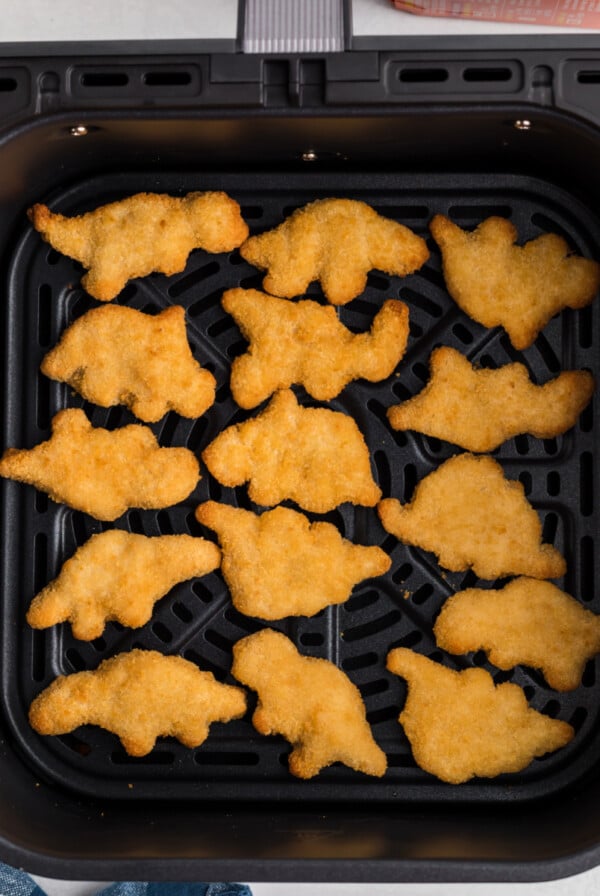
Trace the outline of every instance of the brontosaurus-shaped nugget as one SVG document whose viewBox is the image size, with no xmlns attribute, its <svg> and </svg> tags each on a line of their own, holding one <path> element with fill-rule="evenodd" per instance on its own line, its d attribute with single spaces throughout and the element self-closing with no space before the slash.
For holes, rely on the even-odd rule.
<svg viewBox="0 0 600 896">
<path fill-rule="evenodd" d="M 594 378 L 588 371 L 565 371 L 542 386 L 532 384 L 524 364 L 512 363 L 497 369 L 477 369 L 459 352 L 449 347 L 440 347 L 432 352 L 430 361 L 431 377 L 426 387 L 413 398 L 388 410 L 388 419 L 395 430 L 412 430 L 456 444 L 469 451 L 480 452 L 492 451 L 507 439 L 522 433 L 528 433 L 539 438 L 553 438 L 571 428 L 594 392 Z"/>
<path fill-rule="evenodd" d="M 474 777 L 492 777 L 504 773 L 521 771 L 535 758 L 563 747 L 573 739 L 574 731 L 568 723 L 545 716 L 529 707 L 523 690 L 515 684 L 505 683 L 496 686 L 490 674 L 481 668 L 471 668 L 460 672 L 449 669 L 407 648 L 396 648 L 388 654 L 387 667 L 393 674 L 403 677 L 408 682 L 408 696 L 399 720 L 411 745 L 415 760 L 422 769 L 449 783 L 460 784 Z"/>
<path fill-rule="evenodd" d="M 404 505 L 392 498 L 381 501 L 378 506 L 379 515 L 385 529 L 400 540 L 435 553 L 444 568 L 457 572 L 472 568 L 479 578 L 491 579 L 514 574 L 521 574 L 539 578 L 553 578 L 565 575 L 565 562 L 559 551 L 549 544 L 541 544 L 542 530 L 540 519 L 525 497 L 523 486 L 519 481 L 506 479 L 501 466 L 492 457 L 461 454 L 449 459 L 418 483 L 412 502 Z"/>
<path fill-rule="evenodd" d="M 242 408 L 253 408 L 278 389 L 300 383 L 316 400 L 327 401 L 336 397 L 351 380 L 362 378 L 375 383 L 390 376 L 404 354 L 409 333 L 407 306 L 393 299 L 385 302 L 375 317 L 370 332 L 354 334 L 341 323 L 333 307 L 308 300 L 294 302 L 269 296 L 256 290 L 232 289 L 225 292 L 222 299 L 223 308 L 234 317 L 244 336 L 251 343 L 248 352 L 233 361 L 230 381 L 233 398 Z"/>
<path fill-rule="evenodd" d="M 425 241 L 403 225 L 381 216 L 365 203 L 347 199 L 329 198 L 315 201 L 297 210 L 275 229 L 249 238 L 240 249 L 242 256 L 254 266 L 269 271 L 263 282 L 264 289 L 269 293 L 289 298 L 303 294 L 313 280 L 319 280 L 326 297 L 333 304 L 342 306 L 365 290 L 369 270 L 378 269 L 390 275 L 405 276 L 420 268 L 430 256 Z"/>
<path fill-rule="evenodd" d="M 52 213 L 45 204 L 36 204 L 29 211 L 29 216 L 36 230 L 58 251 L 80 262 L 88 271 L 81 282 L 89 294 L 101 301 L 109 301 L 115 298 L 131 278 L 142 277 L 155 271 L 170 275 L 183 271 L 191 250 L 199 248 L 211 253 L 227 252 L 239 246 L 248 236 L 248 228 L 241 216 L 239 204 L 222 192 L 193 192 L 182 198 L 153 193 L 140 193 L 100 207 L 82 215 L 70 217 Z"/>
<path fill-rule="evenodd" d="M 210 501 L 197 507 L 196 518 L 204 525 L 217 532 L 223 554 L 221 567 L 235 606 L 241 613 L 274 621 L 289 616 L 312 616 L 327 606 L 347 601 L 353 587 L 363 579 L 382 575 L 390 568 L 390 557 L 378 547 L 357 545 L 341 537 L 336 527 L 326 522 L 310 522 L 306 516 L 288 508 L 278 507 L 259 516 L 246 510 Z"/>
<path fill-rule="evenodd" d="M 198 747 L 208 738 L 210 724 L 240 718 L 246 710 L 246 698 L 242 689 L 217 682 L 212 673 L 200 670 L 195 664 L 178 656 L 165 656 L 155 651 L 136 649 L 105 660 L 95 671 L 84 671 L 59 677 L 34 700 L 30 707 L 29 720 L 34 730 L 43 735 L 65 734 L 84 724 L 97 725 L 117 735 L 127 753 L 132 756 L 143 756 L 151 752 L 158 736 L 173 736 L 190 748 Z"/>
<path fill-rule="evenodd" d="M 237 642 L 233 649 L 234 658 L 232 673 L 236 679 L 258 693 L 258 704 L 252 719 L 255 729 L 264 735 L 282 734 L 294 747 L 289 757 L 289 769 L 295 776 L 306 779 L 317 775 L 319 771 L 335 762 L 340 762 L 358 771 L 379 777 L 385 773 L 387 766 L 386 756 L 376 743 L 366 719 L 365 708 L 359 691 L 339 668 L 329 661 L 300 655 L 291 641 L 281 633 L 264 629 Z"/>
<path fill-rule="evenodd" d="M 600 265 L 594 261 L 572 255 L 566 242 L 556 234 L 544 234 L 521 247 L 516 245 L 517 231 L 512 222 L 500 217 L 489 217 L 472 232 L 466 232 L 442 215 L 435 215 L 430 224 L 430 229 L 442 252 L 444 278 L 449 292 L 460 307 L 474 320 L 487 327 L 503 326 L 514 347 L 521 350 L 532 344 L 539 332 L 555 314 L 565 308 L 579 309 L 591 303 L 600 288 Z"/>
<path fill-rule="evenodd" d="M 199 478 L 199 464 L 193 452 L 186 448 L 161 448 L 151 429 L 140 424 L 133 424 L 112 431 L 92 427 L 82 409 L 64 409 L 53 417 L 51 438 L 30 449 L 7 449 L 0 460 L 0 476 L 30 484 L 47 493 L 54 501 L 66 503 L 74 509 L 81 510 L 100 520 L 113 521 L 129 508 L 159 509 L 181 502 L 194 490 Z"/>
<path fill-rule="evenodd" d="M 200 366 L 193 358 L 186 335 L 185 312 L 181 306 L 170 306 L 157 315 L 151 315 L 120 305 L 107 305 L 90 310 L 78 319 L 64 332 L 58 345 L 47 354 L 41 365 L 41 372 L 53 379 L 67 383 L 89 401 L 104 407 L 120 404 L 129 407 L 133 414 L 145 422 L 157 422 L 171 409 L 192 420 L 200 416 L 214 403 L 215 380 L 212 374 Z"/>
<path fill-rule="evenodd" d="M 504 670 L 523 664 L 540 669 L 550 686 L 559 691 L 573 690 L 580 685 L 586 662 L 600 651 L 600 618 L 550 582 L 523 577 L 513 580 L 500 590 L 468 589 L 457 593 L 446 602 L 435 624 L 434 631 L 438 645 L 451 653 L 461 654 L 482 649 L 487 652 L 490 662 Z"/>
<path fill-rule="evenodd" d="M 291 390 L 283 390 L 276 393 L 265 410 L 254 418 L 227 428 L 204 450 L 202 457 L 212 475 L 223 485 L 233 487 L 249 481 L 249 497 L 259 505 L 273 506 L 289 498 L 304 509 L 318 513 L 326 513 L 345 501 L 373 507 L 382 495 L 372 477 L 369 453 L 363 437 L 353 419 L 348 415 L 323 408 L 307 408 L 300 406 Z"/>
<path fill-rule="evenodd" d="M 172 535 L 148 537 L 119 530 L 110 530 L 92 536 L 63 566 L 57 578 L 44 588 L 34 599 L 27 614 L 27 620 L 32 627 L 42 629 L 66 621 L 71 622 L 74 638 L 91 640 L 100 636 L 107 621 L 114 620 L 126 626 L 138 628 L 150 620 L 155 603 L 179 582 L 208 574 L 220 565 L 220 552 L 216 545 L 204 539 L 185 535 Z"/>
</svg>

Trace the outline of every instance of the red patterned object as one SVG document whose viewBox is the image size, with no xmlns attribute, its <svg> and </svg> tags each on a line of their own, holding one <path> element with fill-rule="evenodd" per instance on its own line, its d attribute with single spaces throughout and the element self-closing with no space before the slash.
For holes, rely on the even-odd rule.
<svg viewBox="0 0 600 896">
<path fill-rule="evenodd" d="M 600 3 L 595 0 L 463 0 L 422 0 L 418 3 L 411 0 L 391 0 L 397 9 L 414 14 L 431 16 L 491 20 L 502 22 L 512 22 L 553 26 L 592 28 L 600 28 Z"/>
</svg>

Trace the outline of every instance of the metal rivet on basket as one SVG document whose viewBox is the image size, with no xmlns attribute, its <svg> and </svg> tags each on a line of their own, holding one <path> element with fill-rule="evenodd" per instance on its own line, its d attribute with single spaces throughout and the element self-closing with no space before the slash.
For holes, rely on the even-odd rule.
<svg viewBox="0 0 600 896">
<path fill-rule="evenodd" d="M 514 121 L 514 127 L 519 130 L 530 130 L 532 126 L 532 122 L 527 119 L 519 119 Z"/>
<path fill-rule="evenodd" d="M 317 153 L 313 150 L 308 150 L 303 152 L 301 157 L 303 161 L 310 162 L 317 161 L 318 157 Z"/>
<path fill-rule="evenodd" d="M 88 135 L 89 131 L 86 125 L 76 125 L 69 128 L 69 132 L 71 136 L 78 137 L 82 137 Z"/>
</svg>

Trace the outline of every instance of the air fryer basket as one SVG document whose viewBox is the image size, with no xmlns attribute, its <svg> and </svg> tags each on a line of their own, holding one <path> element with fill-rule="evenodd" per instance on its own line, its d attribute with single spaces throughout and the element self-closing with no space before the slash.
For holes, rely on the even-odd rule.
<svg viewBox="0 0 600 896">
<path fill-rule="evenodd" d="M 5 481 L 2 486 L 2 715 L 0 829 L 3 859 L 60 876 L 330 880 L 530 879 L 565 874 L 594 864 L 600 835 L 594 804 L 598 781 L 600 675 L 596 660 L 588 663 L 580 689 L 559 695 L 529 668 L 500 673 L 480 654 L 454 658 L 436 649 L 431 626 L 449 593 L 479 583 L 473 574 L 446 574 L 431 555 L 399 544 L 380 527 L 375 510 L 344 505 L 326 517 L 356 542 L 381 545 L 393 558 L 389 575 L 360 585 L 347 603 L 312 617 L 272 624 L 293 638 L 303 653 L 336 661 L 361 690 L 376 739 L 389 756 L 389 772 L 379 781 L 335 765 L 307 783 L 287 772 L 288 744 L 281 738 L 259 738 L 248 719 L 213 727 L 209 739 L 196 751 L 164 738 L 144 760 L 128 758 L 113 735 L 89 725 L 61 738 L 39 738 L 26 722 L 29 703 L 57 674 L 96 667 L 105 658 L 137 645 L 184 656 L 228 682 L 232 643 L 263 624 L 235 612 L 219 572 L 178 586 L 158 604 L 150 624 L 134 632 L 112 623 L 90 644 L 73 640 L 69 625 L 34 633 L 23 619 L 31 598 L 91 534 L 110 527 L 48 500 L 34 489 Z M 429 76 L 401 79 L 405 68 L 427 72 L 419 55 L 359 53 L 319 60 L 263 60 L 215 57 L 68 60 L 7 60 L 8 122 L 0 149 L 6 162 L 1 175 L 4 363 L 2 446 L 28 447 L 48 437 L 51 418 L 61 407 L 83 406 L 94 425 L 112 428 L 134 421 L 127 410 L 96 408 L 39 373 L 40 361 L 68 324 L 96 304 L 80 287 L 81 268 L 43 243 L 27 222 L 24 210 L 35 200 L 71 215 L 143 189 L 181 194 L 194 189 L 224 189 L 239 201 L 253 233 L 270 227 L 311 199 L 334 195 L 360 199 L 427 237 L 430 217 L 443 212 L 469 230 L 492 213 L 512 219 L 523 241 L 546 232 L 561 233 L 578 253 L 600 259 L 600 221 L 596 215 L 597 176 L 587 169 L 598 139 L 593 126 L 573 116 L 531 105 L 549 55 L 502 60 L 487 68 L 465 51 L 442 58 L 452 87 L 447 96 L 432 95 Z M 570 367 L 599 371 L 598 306 L 555 316 L 530 349 L 518 354 L 500 329 L 489 331 L 467 319 L 445 292 L 438 252 L 431 239 L 432 257 L 420 272 L 401 280 L 372 272 L 365 293 L 339 312 L 350 329 L 366 330 L 383 299 L 397 296 L 410 306 L 409 348 L 394 377 L 381 384 L 352 383 L 330 406 L 354 415 L 370 447 L 374 473 L 384 493 L 408 500 L 417 481 L 457 450 L 444 442 L 389 430 L 384 410 L 419 391 L 428 376 L 428 358 L 435 345 L 452 345 L 485 367 L 521 359 L 539 383 Z M 397 645 L 410 646 L 455 668 L 482 664 L 499 681 L 512 680 L 523 686 L 533 708 L 572 723 L 577 735 L 569 747 L 534 762 L 523 773 L 452 787 L 418 770 L 397 719 L 406 694 L 404 683 L 384 670 L 387 651 Z M 573 430 L 557 440 L 511 439 L 495 453 L 509 477 L 520 481 L 543 522 L 544 538 L 566 554 L 568 569 L 562 587 L 598 613 L 596 398 Z M 152 314 L 172 303 L 185 306 L 192 350 L 217 376 L 217 403 L 200 421 L 169 415 L 153 427 L 162 445 L 185 445 L 199 453 L 224 426 L 251 415 L 236 408 L 228 389 L 229 364 L 246 346 L 233 320 L 220 308 L 220 293 L 230 286 L 260 287 L 263 276 L 234 253 L 214 257 L 197 250 L 181 275 L 132 281 L 116 301 Z M 196 505 L 209 498 L 251 508 L 245 488 L 223 489 L 204 469 L 197 489 L 183 504 L 157 512 L 131 510 L 114 525 L 149 535 L 185 532 L 214 538 L 193 519 Z M 457 97 L 462 57 L 485 83 Z M 178 74 L 160 79 L 149 102 L 149 70 Z M 351 70 L 361 108 L 347 104 Z M 299 94 L 285 80 L 300 71 Z M 571 63 L 555 53 L 565 79 Z M 504 68 L 509 78 L 488 75 Z M 302 403 L 315 404 L 299 389 Z"/>
</svg>

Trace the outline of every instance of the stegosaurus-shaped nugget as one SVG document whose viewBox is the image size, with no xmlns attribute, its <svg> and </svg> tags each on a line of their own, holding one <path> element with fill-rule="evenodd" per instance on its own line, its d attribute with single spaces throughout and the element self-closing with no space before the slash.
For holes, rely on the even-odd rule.
<svg viewBox="0 0 600 896">
<path fill-rule="evenodd" d="M 539 332 L 557 312 L 565 308 L 579 309 L 590 303 L 596 295 L 600 286 L 600 265 L 594 261 L 572 255 L 566 241 L 556 234 L 544 234 L 521 247 L 516 245 L 517 231 L 512 222 L 500 217 L 491 217 L 485 220 L 472 232 L 466 232 L 442 215 L 435 215 L 430 224 L 430 229 L 442 252 L 444 277 L 450 294 L 461 308 L 474 320 L 487 327 L 502 326 L 507 332 L 514 347 L 521 350 L 532 344 Z"/>
<path fill-rule="evenodd" d="M 318 513 L 327 513 L 345 501 L 373 507 L 382 495 L 372 476 L 368 448 L 356 423 L 350 416 L 324 408 L 307 408 L 300 406 L 292 390 L 283 390 L 276 393 L 266 408 L 254 418 L 227 428 L 216 437 L 201 455 L 211 474 L 223 485 L 233 487 L 249 482 L 248 494 L 254 503 L 271 507 L 290 498 L 304 509 Z"/>
<path fill-rule="evenodd" d="M 376 314 L 370 332 L 354 334 L 340 322 L 333 307 L 308 300 L 294 302 L 270 296 L 255 290 L 232 289 L 225 292 L 222 299 L 223 309 L 233 316 L 250 346 L 245 354 L 234 359 L 231 372 L 231 388 L 234 399 L 242 408 L 253 408 L 277 390 L 301 383 L 311 396 L 321 401 L 327 401 L 337 396 L 351 380 L 362 378 L 375 383 L 390 376 L 404 354 L 409 334 L 408 309 L 402 302 L 387 300 Z"/>
<path fill-rule="evenodd" d="M 552 438 L 571 428 L 591 398 L 594 390 L 594 377 L 587 371 L 564 371 L 544 385 L 532 384 L 525 366 L 517 362 L 495 369 L 477 369 L 459 352 L 452 348 L 443 346 L 433 351 L 430 360 L 431 377 L 425 388 L 412 399 L 390 408 L 387 413 L 391 426 L 397 430 L 412 430 L 454 443 L 469 451 L 478 452 L 492 451 L 507 439 L 522 433 L 528 433 L 539 438 Z"/>
<path fill-rule="evenodd" d="M 211 253 L 227 252 L 237 247 L 247 238 L 248 228 L 241 216 L 239 204 L 223 192 L 193 192 L 182 198 L 153 193 L 140 193 L 103 206 L 79 216 L 69 217 L 52 213 L 46 205 L 36 204 L 29 211 L 29 216 L 36 230 L 58 251 L 80 262 L 89 271 L 82 279 L 82 284 L 89 294 L 101 301 L 111 301 L 120 293 L 129 279 L 141 277 L 156 271 L 169 275 L 183 271 L 191 251 L 199 247 Z"/>
<path fill-rule="evenodd" d="M 41 366 L 42 373 L 53 379 L 67 383 L 89 401 L 103 407 L 122 404 L 130 408 L 133 414 L 144 422 L 158 422 L 170 409 L 192 420 L 200 416 L 214 403 L 215 378 L 193 358 L 186 334 L 184 309 L 180 306 L 171 306 L 154 316 L 134 309 L 118 305 L 106 305 L 89 311 L 69 326 L 57 346 L 46 355 Z"/>
<path fill-rule="evenodd" d="M 257 267 L 269 271 L 263 282 L 264 290 L 275 295 L 290 298 L 303 294 L 313 280 L 319 280 L 325 295 L 332 304 L 343 305 L 364 291 L 369 270 L 378 269 L 390 275 L 405 276 L 420 268 L 430 256 L 425 241 L 403 225 L 379 215 L 364 202 L 346 199 L 329 198 L 315 201 L 297 210 L 275 229 L 249 238 L 240 249 L 243 258 Z"/>
<path fill-rule="evenodd" d="M 52 437 L 30 449 L 8 448 L 0 460 L 0 476 L 30 484 L 47 493 L 55 502 L 63 502 L 100 520 L 113 521 L 131 507 L 158 509 L 170 506 L 183 500 L 194 490 L 199 478 L 199 464 L 193 452 L 183 447 L 160 447 L 151 429 L 141 424 L 133 424 L 111 431 L 98 427 L 94 429 L 82 409 L 65 409 L 56 414 L 52 422 Z"/>
<path fill-rule="evenodd" d="M 567 565 L 558 550 L 549 544 L 541 544 L 542 528 L 538 515 L 526 499 L 521 482 L 505 479 L 502 467 L 492 457 L 462 454 L 451 458 L 423 479 L 417 486 L 412 502 L 403 506 L 394 498 L 382 500 L 378 506 L 378 513 L 385 529 L 400 540 L 435 553 L 444 568 L 458 572 L 472 568 L 479 578 L 492 579 L 514 574 L 522 574 L 537 578 L 553 578 L 563 576 Z"/>
<path fill-rule="evenodd" d="M 306 516 L 289 508 L 279 507 L 259 515 L 243 509 L 210 501 L 197 507 L 196 517 L 202 524 L 216 531 L 223 553 L 221 567 L 235 606 L 242 613 L 268 620 L 276 620 L 291 616 L 311 616 L 330 605 L 342 603 L 347 600 L 353 587 L 364 579 L 383 575 L 389 568 L 392 560 L 380 547 L 358 545 L 342 538 L 336 527 L 326 522 L 310 522 Z"/>
<path fill-rule="evenodd" d="M 560 691 L 573 690 L 580 685 L 586 662 L 600 652 L 600 618 L 550 582 L 521 577 L 511 581 L 502 589 L 488 589 L 471 588 L 457 593 L 446 602 L 435 623 L 434 632 L 438 645 L 448 652 L 461 654 L 482 649 L 487 652 L 491 663 L 506 671 L 519 663 L 540 669 L 551 687 Z"/>
<path fill-rule="evenodd" d="M 366 711 L 359 691 L 339 668 L 327 660 L 302 656 L 286 636 L 270 629 L 264 629 L 237 642 L 233 649 L 234 658 L 232 673 L 236 679 L 258 693 L 258 704 L 252 718 L 253 725 L 262 735 L 281 734 L 294 746 L 289 758 L 289 769 L 295 776 L 306 779 L 315 776 L 323 768 L 337 761 L 369 775 L 380 777 L 386 772 L 387 762 L 385 754 L 376 743 L 366 719 Z"/>
<path fill-rule="evenodd" d="M 174 736 L 188 748 L 198 747 L 208 738 L 210 724 L 240 718 L 246 710 L 246 696 L 241 688 L 217 682 L 212 673 L 200 670 L 195 664 L 178 656 L 165 656 L 155 651 L 136 649 L 105 660 L 95 671 L 83 671 L 59 677 L 34 700 L 30 708 L 29 719 L 34 730 L 43 735 L 65 734 L 84 724 L 97 725 L 117 735 L 127 753 L 132 756 L 143 756 L 151 752 L 158 736 Z"/>
<path fill-rule="evenodd" d="M 114 620 L 126 626 L 138 628 L 150 620 L 154 604 L 178 583 L 194 577 L 204 576 L 219 566 L 220 552 L 216 545 L 204 539 L 185 535 L 170 535 L 151 537 L 118 530 L 111 530 L 93 535 L 63 566 L 57 578 L 36 595 L 27 613 L 27 620 L 32 627 L 42 629 L 66 621 L 71 621 L 74 638 L 91 640 L 100 636 L 107 621 Z"/>
<path fill-rule="evenodd" d="M 399 720 L 411 745 L 415 760 L 422 769 L 449 783 L 460 784 L 474 777 L 493 777 L 500 774 L 521 771 L 536 757 L 566 746 L 574 736 L 573 728 L 566 722 L 546 716 L 529 707 L 523 690 L 517 685 L 506 682 L 497 686 L 488 672 L 480 668 L 472 668 L 457 672 L 405 648 L 396 648 L 388 654 L 387 667 L 393 674 L 403 677 L 408 683 L 408 696 Z"/>
</svg>

